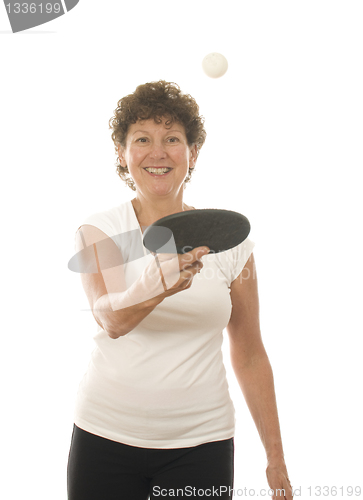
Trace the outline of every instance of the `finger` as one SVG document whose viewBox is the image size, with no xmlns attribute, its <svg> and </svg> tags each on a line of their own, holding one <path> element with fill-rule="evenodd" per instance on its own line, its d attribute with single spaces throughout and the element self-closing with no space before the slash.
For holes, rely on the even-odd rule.
<svg viewBox="0 0 363 500">
<path fill-rule="evenodd" d="M 159 261 L 161 260 L 155 254 L 155 258 L 159 266 L 161 276 L 163 281 L 164 291 L 171 288 L 179 282 L 180 276 L 179 260 L 177 254 L 174 254 L 172 258 Z"/>
<path fill-rule="evenodd" d="M 198 247 L 194 249 L 190 252 L 188 253 L 193 257 L 193 261 L 201 259 L 203 256 L 208 254 L 210 250 L 208 247 L 202 246 L 203 247 Z"/>
<path fill-rule="evenodd" d="M 168 260 L 173 260 L 177 257 L 179 259 L 180 269 L 184 269 L 191 265 L 195 261 L 200 259 L 209 252 L 209 247 L 197 247 L 191 251 L 184 254 L 168 253 L 160 253 L 156 254 L 155 252 L 151 252 L 153 256 L 158 255 L 159 263 L 170 261 Z"/>
<path fill-rule="evenodd" d="M 206 255 L 210 252 L 210 248 L 205 246 L 201 246 L 203 247 L 198 247 L 192 251 L 196 252 L 194 254 L 197 259 L 199 259 L 205 255 Z"/>
<path fill-rule="evenodd" d="M 204 264 L 200 261 L 195 261 L 195 262 L 186 268 L 183 269 L 180 274 L 181 279 L 191 279 L 202 269 L 203 265 Z"/>
<path fill-rule="evenodd" d="M 288 477 L 285 486 L 285 499 L 288 500 L 293 500 L 293 498 L 292 487 L 289 479 Z"/>
<path fill-rule="evenodd" d="M 173 259 L 174 258 L 178 257 L 178 254 L 176 253 L 160 253 L 150 252 L 153 256 L 158 255 L 159 261 L 162 262 Z"/>
<path fill-rule="evenodd" d="M 286 498 L 284 494 L 285 492 L 286 494 L 286 490 L 281 484 L 277 486 L 275 485 L 271 486 L 271 484 L 270 483 L 271 492 L 272 490 L 272 494 L 271 496 L 272 500 L 283 500 Z"/>
<path fill-rule="evenodd" d="M 195 260 L 195 254 L 200 253 L 201 257 L 208 251 L 208 247 L 204 250 L 202 246 L 197 253 L 197 249 L 193 250 L 193 253 L 185 254 L 183 256 L 176 254 L 159 254 L 153 253 L 156 263 L 159 268 L 164 291 L 180 286 L 184 289 L 191 285 L 190 280 L 192 280 L 195 274 L 199 273 L 203 265 L 202 261 Z"/>
<path fill-rule="evenodd" d="M 171 289 L 176 289 L 176 291 L 179 291 L 187 289 L 191 287 L 192 285 L 193 279 L 197 272 L 199 272 L 199 266 L 203 266 L 202 265 L 201 263 L 195 263 L 195 265 L 191 266 L 190 267 L 187 271 L 181 271 L 180 275 L 180 279 L 179 282 Z"/>
<path fill-rule="evenodd" d="M 185 267 L 188 265 L 190 265 L 195 261 L 200 259 L 209 252 L 209 248 L 207 247 L 198 247 L 186 253 L 181 256 L 180 257 L 181 267 Z"/>
<path fill-rule="evenodd" d="M 188 281 L 193 278 L 196 273 L 204 266 L 199 260 L 190 265 L 188 265 L 179 260 L 176 256 L 173 259 L 161 261 L 155 255 L 155 259 L 159 265 L 160 271 L 162 277 L 165 290 L 181 286 L 184 288 Z M 180 265 L 182 268 L 181 270 L 179 267 Z"/>
</svg>

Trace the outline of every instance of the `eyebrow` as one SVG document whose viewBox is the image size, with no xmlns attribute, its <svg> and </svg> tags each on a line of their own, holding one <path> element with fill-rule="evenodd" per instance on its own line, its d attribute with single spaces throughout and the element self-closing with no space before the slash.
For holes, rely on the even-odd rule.
<svg viewBox="0 0 363 500">
<path fill-rule="evenodd" d="M 139 130 L 135 131 L 132 135 L 132 136 L 139 132 L 142 133 L 149 134 L 149 132 L 147 131 L 142 130 Z M 168 129 L 168 132 L 177 132 L 182 134 L 182 132 L 176 129 Z"/>
</svg>

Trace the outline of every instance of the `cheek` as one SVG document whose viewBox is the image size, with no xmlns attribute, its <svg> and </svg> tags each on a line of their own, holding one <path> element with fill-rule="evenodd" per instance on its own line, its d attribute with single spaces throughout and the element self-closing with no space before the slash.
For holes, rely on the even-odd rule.
<svg viewBox="0 0 363 500">
<path fill-rule="evenodd" d="M 128 154 L 127 159 L 130 164 L 136 164 L 140 162 L 144 155 L 142 155 L 142 152 L 135 150 L 130 150 Z"/>
<path fill-rule="evenodd" d="M 183 150 L 178 150 L 180 151 L 176 151 L 174 156 L 174 160 L 180 164 L 187 164 L 189 159 L 189 154 L 187 151 Z"/>
</svg>

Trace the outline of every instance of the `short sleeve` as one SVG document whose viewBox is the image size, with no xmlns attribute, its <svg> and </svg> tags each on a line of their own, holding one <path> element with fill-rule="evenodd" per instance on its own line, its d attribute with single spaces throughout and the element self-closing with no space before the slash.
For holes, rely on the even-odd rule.
<svg viewBox="0 0 363 500">
<path fill-rule="evenodd" d="M 74 239 L 74 245 L 76 249 L 77 241 L 76 243 L 77 234 L 80 228 L 85 225 L 90 225 L 95 227 L 101 230 L 107 237 L 112 237 L 112 227 L 107 219 L 103 215 L 102 213 L 98 213 L 87 217 L 83 222 L 78 224 Z M 80 233 L 84 248 L 87 248 L 83 236 L 82 232 Z M 87 247 L 90 248 L 91 253 L 93 256 L 93 251 L 92 247 Z"/>
<path fill-rule="evenodd" d="M 77 231 L 82 225 L 91 225 L 96 227 L 106 234 L 105 235 L 112 239 L 122 254 L 124 263 L 142 258 L 145 255 L 139 228 L 128 230 L 122 230 L 122 221 L 118 221 L 117 214 L 109 210 L 104 212 L 97 213 L 87 217 L 78 227 Z M 107 249 L 108 242 L 104 240 Z"/>
<path fill-rule="evenodd" d="M 235 247 L 224 252 L 217 254 L 216 255 L 223 270 L 223 272 L 227 279 L 229 286 L 239 276 L 251 255 L 255 244 L 253 241 L 248 238 L 247 237 L 244 241 Z"/>
<path fill-rule="evenodd" d="M 104 213 L 96 213 L 98 214 L 93 214 L 85 219 L 83 221 L 79 226 L 77 230 L 78 232 L 79 227 L 83 226 L 84 225 L 91 225 L 96 227 L 102 231 L 108 236 L 110 237 L 114 236 L 113 231 L 114 233 L 114 229 L 111 222 L 107 216 L 106 217 Z"/>
</svg>

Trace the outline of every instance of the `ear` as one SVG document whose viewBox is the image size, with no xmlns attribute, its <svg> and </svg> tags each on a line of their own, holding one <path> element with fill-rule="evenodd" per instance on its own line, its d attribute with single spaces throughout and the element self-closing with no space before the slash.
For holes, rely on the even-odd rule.
<svg viewBox="0 0 363 500">
<path fill-rule="evenodd" d="M 125 148 L 122 147 L 121 144 L 118 144 L 118 151 L 119 161 L 121 166 L 126 166 L 125 155 Z"/>
<path fill-rule="evenodd" d="M 194 167 L 197 159 L 198 153 L 198 151 L 197 144 L 194 144 L 190 149 L 189 165 L 190 167 Z"/>
</svg>

